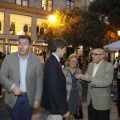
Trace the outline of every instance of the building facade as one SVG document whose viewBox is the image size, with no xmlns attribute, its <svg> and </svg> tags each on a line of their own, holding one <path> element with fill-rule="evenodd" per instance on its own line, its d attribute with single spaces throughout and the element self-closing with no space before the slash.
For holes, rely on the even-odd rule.
<svg viewBox="0 0 120 120">
<path fill-rule="evenodd" d="M 35 51 L 40 52 L 46 47 L 46 44 L 44 44 L 44 40 L 40 37 L 44 31 L 43 27 L 43 23 L 45 19 L 46 20 L 48 15 L 52 12 L 51 11 L 57 10 L 61 10 L 64 8 L 62 7 L 72 8 L 75 6 L 88 6 L 90 2 L 89 0 L 0 0 L 0 51 L 1 51 L 7 55 L 9 53 L 16 52 L 17 50 L 17 40 L 19 36 L 19 35 L 23 35 L 25 34 L 31 36 L 33 43 L 33 47 L 32 52 L 36 53 L 37 52 Z"/>
</svg>

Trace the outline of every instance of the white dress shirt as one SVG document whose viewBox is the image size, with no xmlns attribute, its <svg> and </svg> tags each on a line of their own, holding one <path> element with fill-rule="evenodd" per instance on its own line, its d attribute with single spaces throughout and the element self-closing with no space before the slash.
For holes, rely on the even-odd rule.
<svg viewBox="0 0 120 120">
<path fill-rule="evenodd" d="M 59 63 L 60 59 L 56 54 L 52 53 L 52 55 L 54 55 Z"/>
<path fill-rule="evenodd" d="M 27 66 L 29 55 L 28 53 L 28 55 L 25 59 L 21 58 L 19 54 L 18 55 L 19 59 L 19 63 L 20 75 L 20 88 L 22 92 L 27 92 L 26 89 L 26 72 Z"/>
<path fill-rule="evenodd" d="M 95 62 L 95 64 L 92 77 L 94 77 L 99 67 L 103 60 L 101 62 L 97 64 Z"/>
</svg>

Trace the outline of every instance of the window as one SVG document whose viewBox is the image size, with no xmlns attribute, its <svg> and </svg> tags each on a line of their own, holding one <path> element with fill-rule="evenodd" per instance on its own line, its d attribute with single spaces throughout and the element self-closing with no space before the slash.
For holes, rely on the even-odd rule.
<svg viewBox="0 0 120 120">
<path fill-rule="evenodd" d="M 73 2 L 75 1 L 67 0 L 66 3 L 66 7 L 69 8 L 73 8 L 75 3 Z"/>
<path fill-rule="evenodd" d="M 23 0 L 22 6 L 23 5 L 24 6 L 28 6 L 28 0 Z"/>
<path fill-rule="evenodd" d="M 25 35 L 25 34 L 30 36 L 31 34 L 31 22 L 32 18 L 30 16 L 26 16 L 17 14 L 10 14 L 10 34 L 14 35 L 12 34 L 17 35 Z M 23 20 L 24 18 L 25 20 L 26 21 Z"/>
<path fill-rule="evenodd" d="M 54 0 L 42 0 L 42 10 L 48 11 L 52 11 L 53 1 Z"/>
<path fill-rule="evenodd" d="M 16 0 L 16 4 L 21 5 L 22 1 L 21 3 L 21 0 Z"/>
<path fill-rule="evenodd" d="M 0 34 L 3 33 L 4 29 L 3 31 L 4 27 L 4 12 L 0 12 Z"/>
<path fill-rule="evenodd" d="M 16 4 L 25 6 L 29 6 L 28 5 L 29 0 L 16 0 Z"/>
</svg>

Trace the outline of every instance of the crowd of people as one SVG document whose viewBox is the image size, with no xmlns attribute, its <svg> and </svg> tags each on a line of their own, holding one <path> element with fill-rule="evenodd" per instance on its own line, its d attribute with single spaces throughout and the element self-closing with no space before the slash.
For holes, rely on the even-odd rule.
<svg viewBox="0 0 120 120">
<path fill-rule="evenodd" d="M 36 55 L 29 52 L 31 45 L 31 38 L 25 35 L 21 35 L 18 40 L 18 52 L 13 53 L 6 56 L 2 63 L 1 67 L 0 76 L 0 82 L 6 89 L 5 102 L 10 106 L 11 120 L 31 120 L 32 113 L 34 108 L 43 107 L 49 114 L 46 120 L 73 120 L 76 112 L 77 106 L 79 102 L 82 98 L 82 83 L 87 83 L 88 85 L 87 99 L 88 109 L 88 120 L 110 120 L 111 95 L 110 87 L 112 83 L 113 79 L 113 75 L 114 69 L 113 65 L 105 60 L 104 59 L 105 54 L 104 50 L 100 48 L 94 49 L 91 55 L 93 61 L 89 65 L 88 64 L 88 58 L 85 59 L 86 63 L 82 63 L 89 66 L 84 74 L 78 66 L 81 59 L 75 54 L 71 54 L 68 58 L 63 67 L 60 60 L 66 52 L 67 47 L 67 43 L 63 39 L 57 38 L 52 41 L 50 45 L 50 51 L 51 55 L 45 62 L 44 66 L 44 70 L 42 73 L 42 67 L 40 59 Z"/>
</svg>

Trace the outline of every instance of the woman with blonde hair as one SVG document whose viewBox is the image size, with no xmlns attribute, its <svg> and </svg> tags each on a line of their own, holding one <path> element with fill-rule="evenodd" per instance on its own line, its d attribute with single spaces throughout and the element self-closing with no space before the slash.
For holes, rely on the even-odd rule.
<svg viewBox="0 0 120 120">
<path fill-rule="evenodd" d="M 67 67 L 63 68 L 63 72 L 66 78 L 66 84 L 67 94 L 68 106 L 70 114 L 70 119 L 68 120 L 72 120 L 74 119 L 74 115 L 76 112 L 77 107 L 78 103 L 81 98 L 82 92 L 82 87 L 80 81 L 81 80 L 76 79 L 75 76 L 77 74 L 81 74 L 81 70 L 77 67 L 78 65 L 78 58 L 76 54 L 71 54 L 68 58 L 66 62 L 66 66 Z"/>
</svg>

